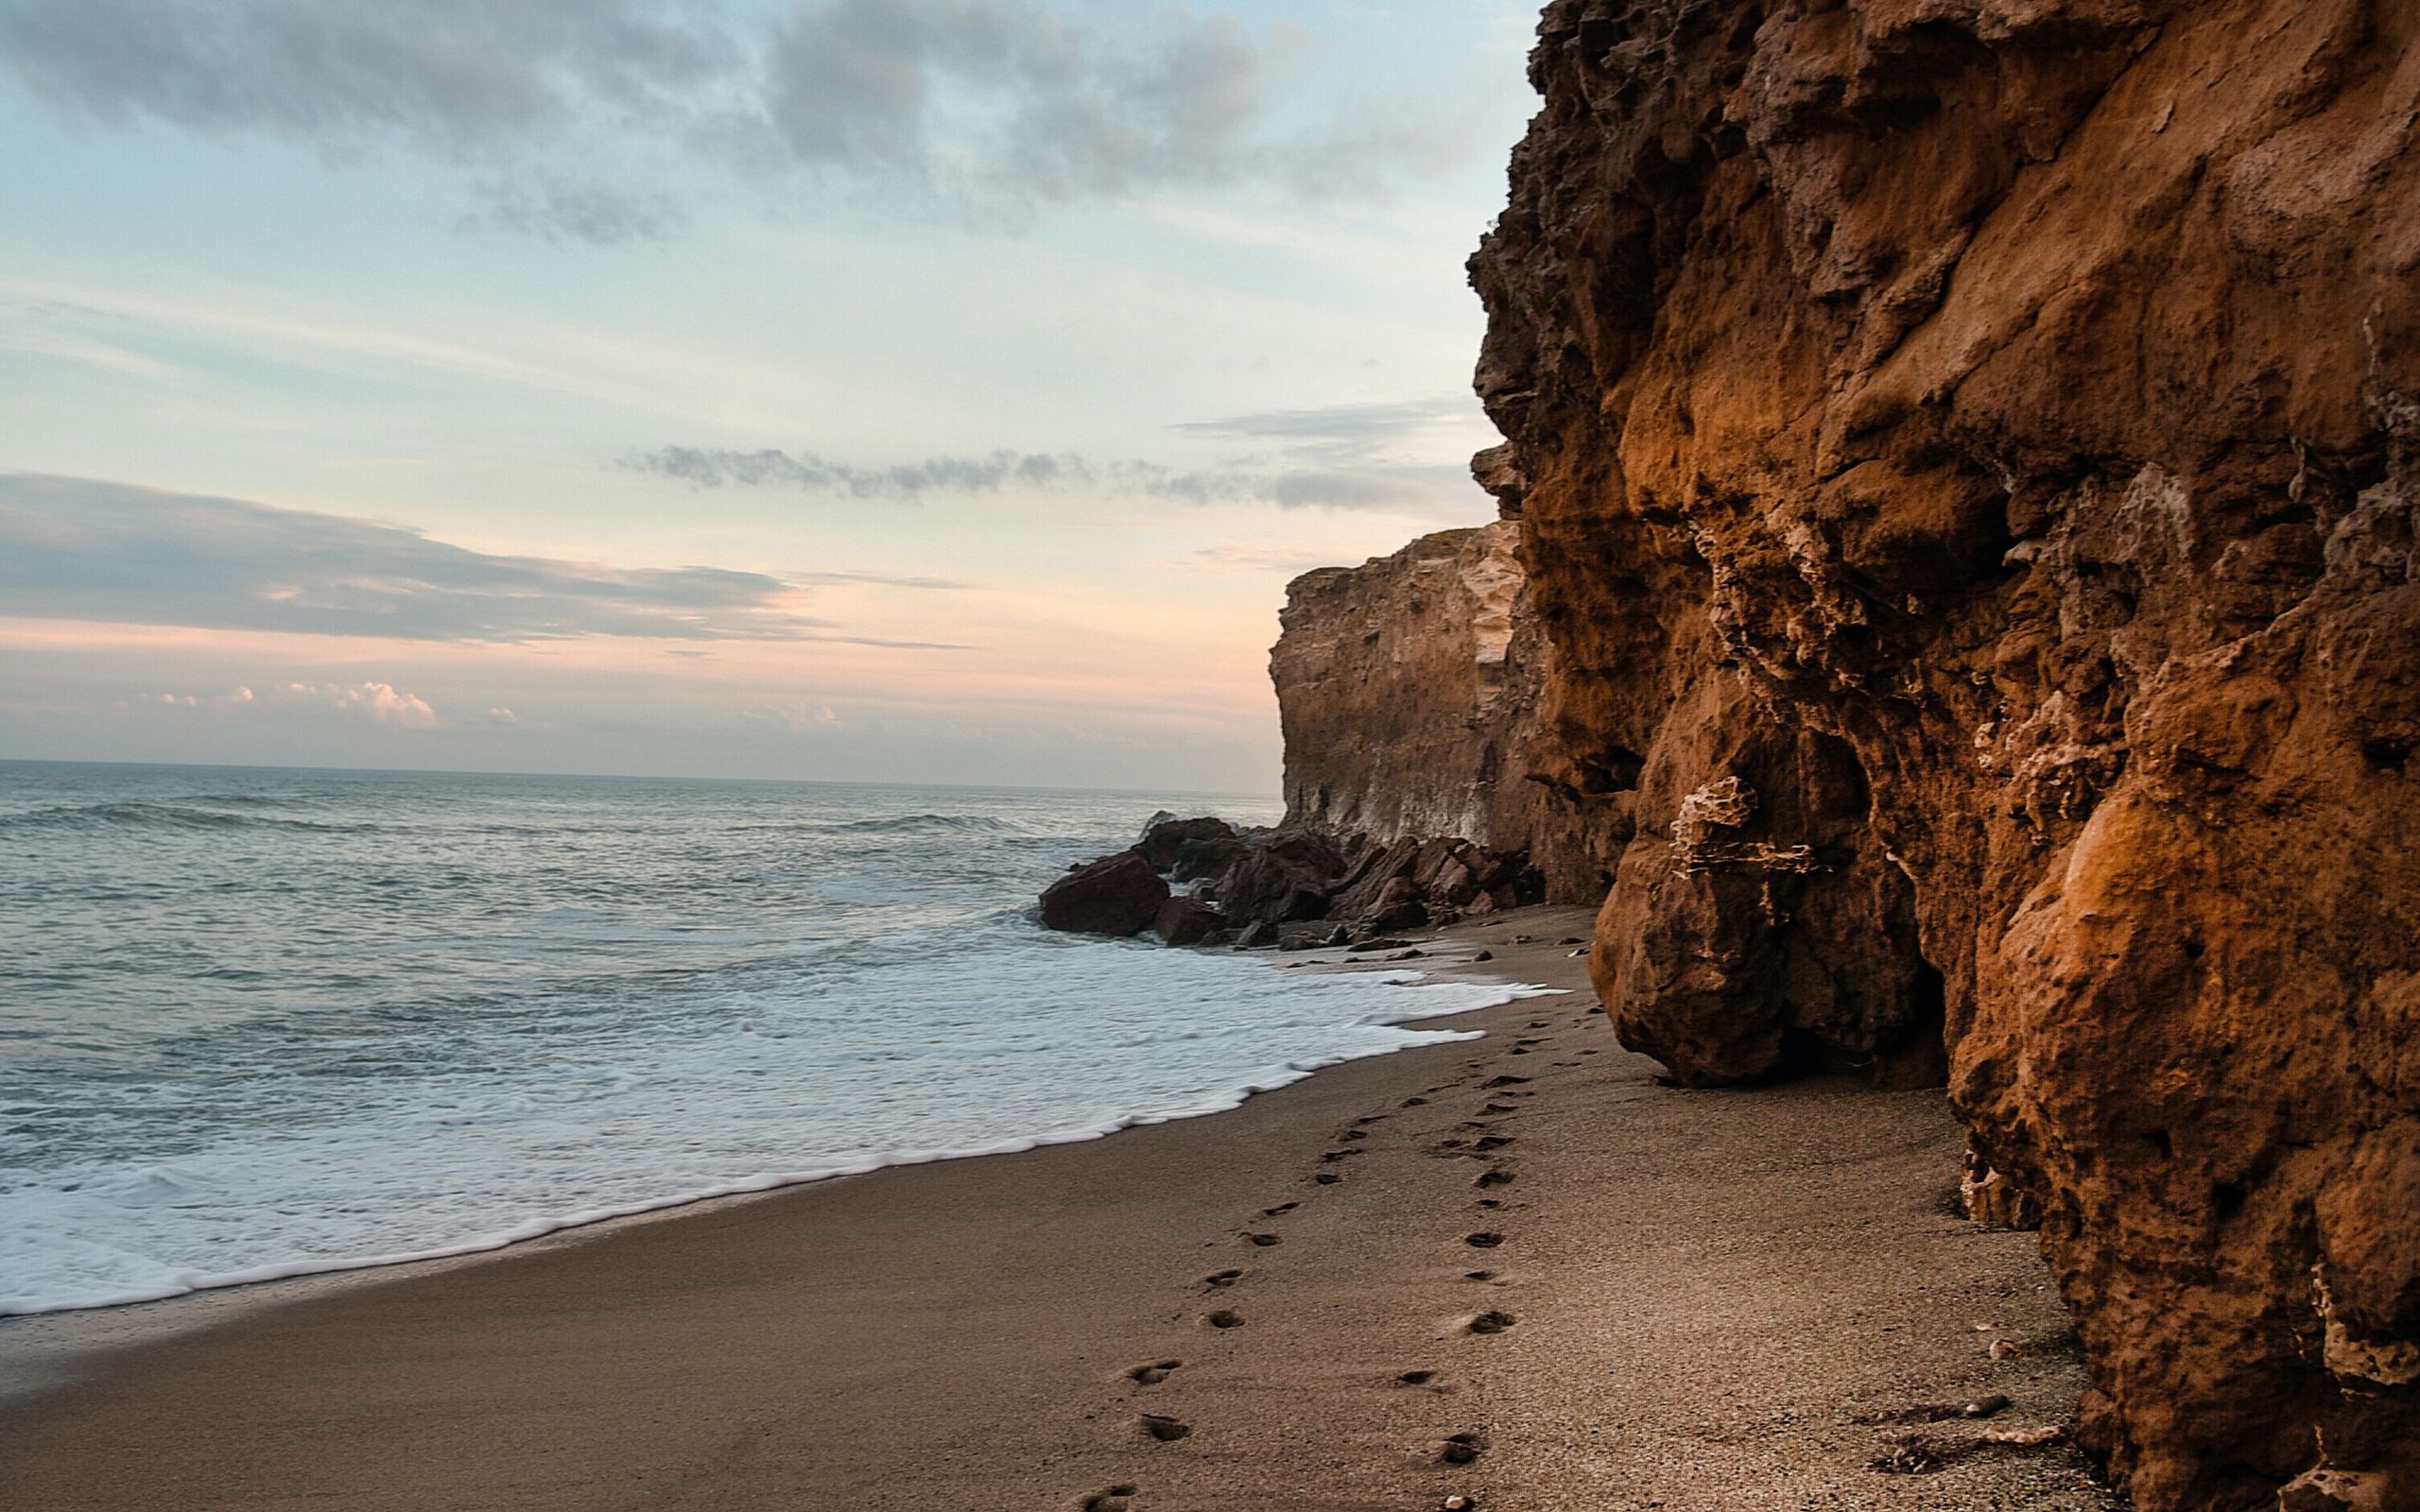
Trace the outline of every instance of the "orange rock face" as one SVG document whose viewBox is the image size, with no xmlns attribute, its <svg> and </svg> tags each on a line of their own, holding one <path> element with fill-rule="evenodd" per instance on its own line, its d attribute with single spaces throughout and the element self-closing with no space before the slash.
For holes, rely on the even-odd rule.
<svg viewBox="0 0 2420 1512">
<path fill-rule="evenodd" d="M 1937 1027 L 1954 1099 L 2012 1207 L 2032 1206 L 2091 1361 L 2082 1432 L 2146 1509 L 2420 1507 L 2420 9 L 2382 0 L 1556 0 L 1531 66 L 1546 104 L 1513 162 L 1512 203 L 1472 264 L 1492 320 L 1478 387 L 1508 439 L 1478 470 L 1517 519 L 1528 607 L 1545 644 L 1524 759 L 1586 852 L 1617 859 L 1593 956 L 1615 1022 L 1691 1081 L 1738 1080 L 1845 1058 L 1915 1074 Z"/>
<path fill-rule="evenodd" d="M 1547 647 L 1530 603 L 1514 524 L 1433 534 L 1360 567 L 1322 569 L 1293 581 L 1270 660 L 1285 740 L 1288 824 L 1380 847 L 1452 836 L 1503 852 L 1527 852 L 1557 898 L 1594 901 L 1609 884 L 1616 851 L 1600 842 L 1616 826 L 1598 809 L 1627 811 L 1628 795 L 1587 796 L 1534 765 Z"/>
</svg>

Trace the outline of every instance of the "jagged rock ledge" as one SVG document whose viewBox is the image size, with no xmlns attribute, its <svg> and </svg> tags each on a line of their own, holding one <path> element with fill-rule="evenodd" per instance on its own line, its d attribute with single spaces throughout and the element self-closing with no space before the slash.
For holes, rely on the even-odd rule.
<svg viewBox="0 0 2420 1512">
<path fill-rule="evenodd" d="M 1171 946 L 1232 944 L 1243 948 L 1352 945 L 1544 900 L 1544 881 L 1522 853 L 1495 851 L 1461 838 L 1402 839 L 1383 845 L 1365 838 L 1343 840 L 1297 825 L 1238 830 L 1215 817 L 1180 818 L 1164 813 L 1154 816 L 1134 847 L 1072 868 L 1041 895 L 1041 920 L 1047 928 L 1124 937 L 1150 931 Z"/>
</svg>

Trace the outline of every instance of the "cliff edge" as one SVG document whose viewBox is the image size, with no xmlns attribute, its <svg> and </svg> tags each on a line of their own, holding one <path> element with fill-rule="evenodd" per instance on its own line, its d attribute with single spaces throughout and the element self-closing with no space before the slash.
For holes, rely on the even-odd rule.
<svg viewBox="0 0 2420 1512">
<path fill-rule="evenodd" d="M 1747 1081 L 1843 1057 L 1915 1073 L 1935 1043 L 1981 1162 L 2041 1207 L 2043 1241 L 2089 1354 L 2081 1432 L 2145 1509 L 2420 1507 L 2420 562 L 2413 507 L 2420 423 L 2420 13 L 2384 0 L 1555 0 L 1530 66 L 1545 104 L 1513 161 L 1511 203 L 1471 265 L 1491 321 L 1477 385 L 1507 439 L 1478 469 L 1519 523 L 1519 559 L 1543 644 L 1530 747 L 1541 791 L 1586 794 L 1618 859 L 1593 948 L 1597 983 L 1621 1033 L 1694 1082 Z"/>
</svg>

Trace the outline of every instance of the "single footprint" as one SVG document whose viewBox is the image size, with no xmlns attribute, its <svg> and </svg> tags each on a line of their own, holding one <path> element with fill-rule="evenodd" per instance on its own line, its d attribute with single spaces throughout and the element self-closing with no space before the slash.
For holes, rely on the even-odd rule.
<svg viewBox="0 0 2420 1512">
<path fill-rule="evenodd" d="M 1153 1385 L 1165 1381 L 1172 1371 L 1181 1366 L 1182 1362 L 1177 1360 L 1167 1360 L 1160 1362 L 1134 1366 L 1126 1371 L 1128 1378 L 1142 1385 Z"/>
<path fill-rule="evenodd" d="M 1527 1024 L 1530 1029 L 1539 1029 L 1546 1028 L 1550 1026 L 1549 1021 L 1531 1021 Z"/>
<path fill-rule="evenodd" d="M 1490 1188 L 1509 1184 L 1514 1180 L 1514 1177 L 1511 1171 L 1497 1166 L 1480 1174 L 1474 1184 L 1481 1188 Z"/>
<path fill-rule="evenodd" d="M 1341 1177 L 1335 1173 L 1327 1173 L 1323 1172 L 1315 1174 L 1313 1178 L 1316 1183 L 1324 1185 L 1329 1184 L 1336 1184 L 1341 1180 Z"/>
<path fill-rule="evenodd" d="M 1467 1464 L 1477 1459 L 1484 1447 L 1484 1441 L 1479 1435 L 1473 1433 L 1461 1433 L 1449 1436 L 1441 1447 L 1439 1457 L 1443 1462 L 1450 1464 Z"/>
<path fill-rule="evenodd" d="M 1368 1139 L 1368 1135 L 1366 1130 L 1356 1128 L 1344 1131 L 1337 1136 L 1340 1142 L 1356 1142 Z"/>
<path fill-rule="evenodd" d="M 1110 1486 L 1084 1499 L 1080 1505 L 1080 1512 L 1131 1512 L 1131 1499 L 1138 1493 L 1139 1487 L 1129 1483 Z"/>
<path fill-rule="evenodd" d="M 1523 1085 L 1531 1078 L 1502 1074 L 1482 1084 L 1484 1090 L 1490 1090 L 1498 1088 Z"/>
<path fill-rule="evenodd" d="M 1165 1415 L 1144 1414 L 1140 1420 L 1142 1428 L 1152 1438 L 1162 1443 L 1177 1441 L 1188 1435 L 1191 1431 L 1189 1425 L 1178 1418 Z"/>
<path fill-rule="evenodd" d="M 1507 1052 L 1511 1056 L 1527 1056 L 1532 1053 L 1530 1048 L 1517 1046 Z"/>
<path fill-rule="evenodd" d="M 1420 1096 L 1413 1096 L 1404 1100 L 1400 1107 L 1407 1108 L 1424 1106 L 1427 1105 L 1427 1098 Z"/>
<path fill-rule="evenodd" d="M 1495 1279 L 1496 1273 L 1492 1270 L 1481 1269 L 1465 1272 L 1463 1279 L 1476 1281 L 1489 1281 Z"/>
<path fill-rule="evenodd" d="M 1238 1313 L 1228 1309 L 1221 1309 L 1209 1314 L 1205 1320 L 1211 1327 L 1223 1330 L 1242 1326 L 1245 1320 Z"/>
<path fill-rule="evenodd" d="M 1492 1310 L 1475 1316 L 1466 1326 L 1467 1332 L 1476 1334 L 1489 1335 L 1498 1333 L 1513 1326 L 1517 1320 L 1512 1314 Z"/>
<path fill-rule="evenodd" d="M 1512 1104 L 1491 1101 L 1480 1110 L 1484 1114 L 1507 1114 L 1519 1110 Z"/>
<path fill-rule="evenodd" d="M 1515 1141 L 1516 1136 L 1487 1135 L 1474 1141 L 1470 1146 L 1474 1151 L 1488 1152 L 1503 1148 Z"/>
<path fill-rule="evenodd" d="M 1247 1232 L 1242 1237 L 1253 1246 L 1260 1247 L 1275 1246 L 1283 1242 L 1282 1236 L 1273 1233 Z"/>
<path fill-rule="evenodd" d="M 1471 1247 L 1491 1248 L 1500 1246 L 1503 1242 L 1503 1234 L 1494 1231 L 1482 1230 L 1470 1233 L 1464 1236 L 1464 1243 Z"/>
<path fill-rule="evenodd" d="M 1348 1148 L 1324 1152 L 1321 1158 L 1322 1161 L 1331 1162 L 1340 1160 L 1348 1157 L 1364 1153 L 1358 1150 Z"/>
<path fill-rule="evenodd" d="M 1356 1125 L 1367 1125 L 1383 1120 L 1391 1115 L 1383 1114 L 1374 1114 L 1360 1117 L 1356 1120 Z"/>
<path fill-rule="evenodd" d="M 1299 1207 L 1299 1202 L 1288 1201 L 1270 1208 L 1263 1210 L 1262 1216 L 1267 1217 L 1274 1217 L 1292 1211 Z"/>
<path fill-rule="evenodd" d="M 1459 1150 L 1469 1143 L 1461 1138 L 1447 1138 L 1438 1142 L 1434 1148 L 1441 1150 Z"/>
<path fill-rule="evenodd" d="M 1401 1372 L 1395 1379 L 1399 1383 L 1407 1385 L 1422 1385 L 1433 1381 L 1438 1373 L 1434 1369 L 1419 1368 Z"/>
<path fill-rule="evenodd" d="M 1500 1199 L 1487 1198 L 1478 1200 L 1476 1205 L 1486 1210 L 1494 1210 L 1502 1208 L 1503 1204 Z"/>
<path fill-rule="evenodd" d="M 1245 1273 L 1239 1269 L 1227 1269 L 1203 1278 L 1202 1284 L 1211 1288 L 1222 1288 L 1234 1285 Z"/>
</svg>

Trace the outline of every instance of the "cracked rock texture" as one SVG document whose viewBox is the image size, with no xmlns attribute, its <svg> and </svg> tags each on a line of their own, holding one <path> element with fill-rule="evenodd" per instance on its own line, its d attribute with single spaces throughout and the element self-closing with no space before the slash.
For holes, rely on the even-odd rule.
<svg viewBox="0 0 2420 1512">
<path fill-rule="evenodd" d="M 1284 733 L 1287 824 L 1325 833 L 1357 850 L 1455 837 L 1496 852 L 1526 855 L 1556 900 L 1592 902 L 1603 894 L 1618 852 L 1602 842 L 1608 826 L 1590 813 L 1605 803 L 1627 804 L 1607 792 L 1602 803 L 1532 764 L 1547 650 L 1539 619 L 1531 612 L 1516 523 L 1433 533 L 1359 567 L 1315 570 L 1292 582 L 1270 662 Z"/>
<path fill-rule="evenodd" d="M 1556 0 L 1531 64 L 1545 105 L 1513 162 L 1511 203 L 1471 266 L 1492 321 L 1477 381 L 1508 442 L 1478 459 L 1509 521 L 1477 542 L 1434 537 L 1390 562 L 1422 607 L 1482 627 L 1421 638 L 1372 620 L 1379 659 L 1346 684 L 1315 676 L 1306 614 L 1347 636 L 1356 576 L 1314 575 L 1295 592 L 1288 749 L 1332 748 L 1288 768 L 1300 813 L 1342 831 L 1523 837 L 1565 890 L 1614 873 L 1592 959 L 1616 1024 L 1690 1082 L 1738 1081 L 1843 1061 L 1915 1076 L 1935 1040 L 1978 1152 L 1973 1178 L 2040 1222 L 2091 1364 L 2080 1431 L 2146 1509 L 2420 1507 L 2420 561 L 2413 506 L 2420 428 L 2420 9 L 2396 0 Z M 1510 631 L 1468 572 L 1512 547 L 1522 570 Z M 1388 688 L 1439 689 L 1439 707 L 1415 717 Z"/>
</svg>

